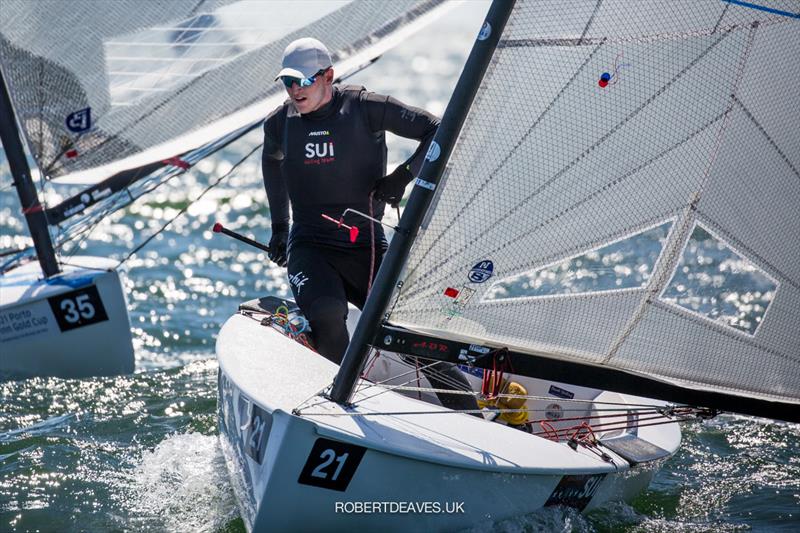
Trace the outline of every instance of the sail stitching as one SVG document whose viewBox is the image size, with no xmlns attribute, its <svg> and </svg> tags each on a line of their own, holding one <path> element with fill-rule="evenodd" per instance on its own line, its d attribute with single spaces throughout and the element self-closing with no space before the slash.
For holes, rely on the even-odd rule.
<svg viewBox="0 0 800 533">
<path fill-rule="evenodd" d="M 727 26 L 675 32 L 665 32 L 641 35 L 593 37 L 584 38 L 574 37 L 549 37 L 508 39 L 498 42 L 498 48 L 515 48 L 561 46 L 572 46 L 600 44 L 614 45 L 618 44 L 659 42 L 671 40 L 682 40 L 697 37 L 708 37 L 720 33 L 729 33 L 743 27 L 740 23 Z M 791 20 L 778 18 L 758 21 L 761 27 L 765 27 L 795 23 Z"/>
<path fill-rule="evenodd" d="M 718 31 L 719 27 L 723 20 L 730 6 L 731 5 L 726 3 L 723 8 L 719 18 L 712 31 L 712 35 Z"/>
<path fill-rule="evenodd" d="M 520 201 L 512 208 L 506 212 L 485 230 L 465 244 L 461 246 L 459 250 L 452 253 L 438 265 L 430 269 L 436 271 L 454 256 L 461 253 L 474 243 L 480 240 L 497 224 L 513 215 L 557 180 L 608 139 L 665 92 L 671 86 L 697 64 L 721 42 L 732 33 L 726 31 L 685 67 L 639 106 L 625 117 L 599 139 L 530 194 Z M 443 276 L 438 276 L 437 278 L 409 294 L 416 294 L 439 282 Z M 488 252 L 493 253 L 503 249 L 514 242 L 507 242 Z M 491 175 L 495 174 L 510 159 L 510 155 L 505 158 Z M 482 184 L 481 188 L 485 186 L 489 178 Z M 455 227 L 454 223 L 449 227 Z M 477 191 L 473 197 L 477 196 Z M 443 273 L 445 277 L 448 273 Z"/>
<path fill-rule="evenodd" d="M 630 294 L 646 292 L 643 287 L 632 287 L 634 288 L 616 289 L 592 292 L 570 293 L 569 294 L 527 297 L 510 298 L 499 300 L 481 300 L 479 303 L 483 310 L 489 307 L 494 308 L 506 307 L 519 308 L 520 300 L 530 301 L 535 299 L 539 301 L 546 300 L 552 301 L 604 299 L 613 298 L 624 298 Z M 414 313 L 439 313 L 442 306 L 432 305 L 424 307 L 414 307 Z"/>
<path fill-rule="evenodd" d="M 583 44 L 583 41 L 587 34 L 596 16 L 599 11 L 602 4 L 603 0 L 597 0 L 593 11 L 590 16 L 588 21 L 578 41 L 579 45 Z"/>
</svg>

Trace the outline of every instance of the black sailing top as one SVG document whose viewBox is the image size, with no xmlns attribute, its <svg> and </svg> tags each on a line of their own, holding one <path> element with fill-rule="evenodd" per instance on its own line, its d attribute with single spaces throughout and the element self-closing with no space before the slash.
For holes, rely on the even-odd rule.
<svg viewBox="0 0 800 533">
<path fill-rule="evenodd" d="M 369 214 L 369 195 L 378 179 L 386 175 L 387 155 L 385 131 L 420 141 L 420 146 L 405 163 L 415 176 L 421 167 L 428 146 L 439 124 L 439 119 L 424 110 L 404 104 L 393 98 L 369 92 L 363 87 L 334 85 L 331 101 L 320 109 L 304 115 L 300 114 L 289 100 L 270 114 L 264 124 L 265 137 L 262 161 L 263 175 L 273 224 L 289 223 L 289 202 L 291 202 L 293 223 L 290 238 L 290 246 L 306 243 L 342 248 L 365 247 L 371 244 L 370 221 L 351 212 L 344 217 L 344 224 L 357 226 L 359 231 L 356 243 L 350 243 L 350 232 L 323 218 L 323 213 L 338 221 L 347 207 Z M 375 245 L 385 249 L 385 239 L 381 225 L 375 224 Z M 373 202 L 373 216 L 379 220 L 383 215 L 383 202 Z"/>
</svg>

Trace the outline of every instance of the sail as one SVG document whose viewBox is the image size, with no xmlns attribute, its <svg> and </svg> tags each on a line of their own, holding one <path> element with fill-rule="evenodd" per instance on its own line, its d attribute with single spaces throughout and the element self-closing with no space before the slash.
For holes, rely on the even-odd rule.
<svg viewBox="0 0 800 533">
<path fill-rule="evenodd" d="M 285 46 L 293 39 L 310 35 L 322 38 L 332 52 L 336 72 L 340 74 L 372 59 L 448 7 L 439 0 L 401 0 L 381 4 L 381 9 L 367 9 L 353 0 L 272 1 L 244 0 L 176 0 L 168 2 L 121 0 L 99 4 L 94 0 L 41 0 L 4 0 L 0 20 L 0 63 L 31 154 L 45 177 L 69 183 L 96 183 L 119 173 L 171 158 L 214 141 L 266 115 L 276 103 L 268 98 L 281 96 L 283 88 L 273 80 Z"/>
<path fill-rule="evenodd" d="M 480 342 L 531 354 L 634 374 L 682 387 L 775 402 L 800 404 L 800 218 L 796 214 L 800 199 L 800 109 L 794 96 L 800 75 L 800 10 L 796 1 L 683 0 L 631 3 L 624 0 L 517 2 L 460 133 L 404 271 L 396 298 L 388 310 L 390 323 L 446 338 Z M 440 157 L 435 144 L 427 155 L 430 161 Z M 485 24 L 479 39 L 493 30 Z"/>
</svg>

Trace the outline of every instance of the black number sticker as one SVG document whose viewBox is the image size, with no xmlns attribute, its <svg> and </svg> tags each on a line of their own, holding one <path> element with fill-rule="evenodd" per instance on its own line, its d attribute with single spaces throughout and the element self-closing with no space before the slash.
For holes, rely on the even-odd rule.
<svg viewBox="0 0 800 533">
<path fill-rule="evenodd" d="M 268 437 L 271 427 L 272 419 L 272 415 L 255 404 L 251 402 L 252 411 L 245 437 L 245 444 L 244 449 L 247 454 L 258 463 L 262 463 Z"/>
<path fill-rule="evenodd" d="M 318 437 L 313 447 L 298 480 L 298 483 L 345 492 L 366 450 L 364 447 Z"/>
<path fill-rule="evenodd" d="M 92 285 L 80 289 L 48 298 L 48 302 L 55 317 L 61 331 L 66 331 L 108 320 L 108 316 L 101 300 L 96 286 Z"/>
</svg>

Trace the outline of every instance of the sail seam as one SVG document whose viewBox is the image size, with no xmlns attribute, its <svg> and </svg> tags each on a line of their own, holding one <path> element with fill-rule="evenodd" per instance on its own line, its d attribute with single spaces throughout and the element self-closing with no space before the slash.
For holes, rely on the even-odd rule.
<svg viewBox="0 0 800 533">
<path fill-rule="evenodd" d="M 716 33 L 730 6 L 731 5 L 726 3 L 721 13 L 719 18 L 712 31 L 712 34 Z"/>
<path fill-rule="evenodd" d="M 728 105 L 723 113 L 724 121 L 717 135 L 717 141 L 707 165 L 701 182 L 686 208 L 683 220 L 679 220 L 673 228 L 673 234 L 669 237 L 653 270 L 653 274 L 647 286 L 647 294 L 619 336 L 612 342 L 602 363 L 606 364 L 617 355 L 622 346 L 644 318 L 649 306 L 659 301 L 667 285 L 674 275 L 687 242 L 696 223 L 697 206 L 708 182 L 717 157 L 722 146 L 725 133 L 730 122 L 731 111 L 733 110 L 735 93 L 743 76 L 745 66 L 751 50 L 758 23 L 754 23 L 750 27 L 744 47 L 741 54 Z"/>
<path fill-rule="evenodd" d="M 520 201 L 512 208 L 506 211 L 501 217 L 486 225 L 487 229 L 465 244 L 461 246 L 459 250 L 450 254 L 447 258 L 431 269 L 431 271 L 436 271 L 456 255 L 462 253 L 472 244 L 482 239 L 486 233 L 499 223 L 513 215 L 528 203 L 532 199 L 540 194 L 568 171 L 599 146 L 610 138 L 649 105 L 663 94 L 678 80 L 698 63 L 731 33 L 726 31 L 685 67 L 659 89 L 600 138 L 549 179 L 540 185 L 537 189 Z M 538 120 L 515 146 L 509 154 L 496 168 L 471 197 L 475 199 L 488 182 L 505 164 L 510 158 L 513 153 L 522 143 L 537 124 Z M 416 290 L 409 293 L 411 295 L 416 294 L 439 282 L 443 276 L 438 276 L 432 281 Z M 493 249 L 488 253 L 494 253 L 503 249 L 514 242 L 509 241 Z M 447 231 L 443 231 L 430 246 L 429 251 Z M 460 218 L 458 214 L 451 223 L 450 227 L 455 227 L 454 222 Z M 465 212 L 470 203 L 469 201 L 461 212 Z M 575 79 L 574 75 L 564 89 Z M 581 66 L 581 70 L 585 66 L 586 62 Z M 557 100 L 560 94 L 551 104 Z"/>
<path fill-rule="evenodd" d="M 708 318 L 661 299 L 658 299 L 651 302 L 652 306 L 660 309 L 682 319 L 689 320 L 698 325 L 704 328 L 723 335 L 731 339 L 748 345 L 755 348 L 792 362 L 800 362 L 800 355 L 795 356 L 775 350 L 775 349 L 758 342 L 757 342 L 753 335 L 733 329 L 726 325 L 720 324 Z M 700 317 L 704 320 L 700 323 L 695 318 Z"/>
<path fill-rule="evenodd" d="M 597 0 L 593 11 L 578 41 L 578 45 L 581 45 L 589 30 L 602 4 L 603 0 Z"/>
<path fill-rule="evenodd" d="M 647 290 L 643 287 L 633 287 L 622 289 L 614 289 L 592 292 L 571 293 L 560 295 L 549 295 L 526 297 L 520 297 L 491 300 L 480 300 L 475 307 L 476 312 L 481 308 L 518 307 L 520 302 L 542 301 L 545 300 L 549 302 L 560 300 L 574 300 L 609 299 L 613 297 L 624 298 L 638 292 L 644 293 Z M 441 310 L 441 306 L 432 305 L 427 307 L 415 307 L 414 312 L 437 312 Z"/>
<path fill-rule="evenodd" d="M 734 94 L 732 97 L 733 102 L 740 108 L 762 134 L 791 170 L 794 175 L 800 180 L 800 172 L 793 164 L 766 130 L 739 98 Z"/>
<path fill-rule="evenodd" d="M 648 43 L 673 40 L 684 40 L 688 38 L 707 37 L 720 33 L 721 34 L 729 33 L 735 30 L 744 30 L 746 26 L 739 23 L 721 27 L 717 25 L 712 28 L 708 28 L 678 32 L 666 32 L 650 34 L 623 36 L 585 37 L 556 37 L 522 38 L 501 40 L 498 44 L 498 48 L 515 48 L 561 46 L 580 46 L 602 44 L 612 45 L 634 43 Z M 758 21 L 761 26 L 766 27 L 794 23 L 790 20 L 778 18 Z"/>
</svg>

